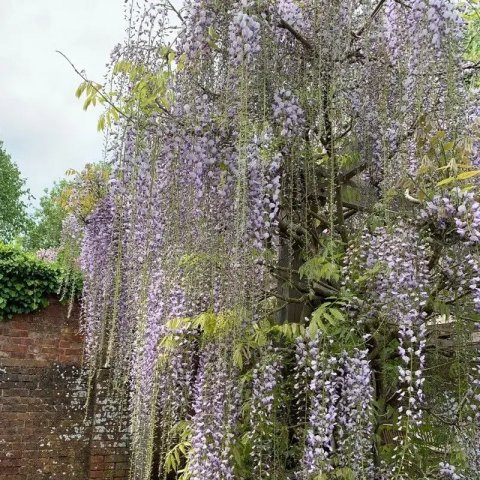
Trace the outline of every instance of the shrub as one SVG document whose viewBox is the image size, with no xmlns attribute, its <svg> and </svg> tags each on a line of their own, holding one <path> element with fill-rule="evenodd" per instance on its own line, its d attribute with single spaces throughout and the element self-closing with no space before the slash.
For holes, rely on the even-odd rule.
<svg viewBox="0 0 480 480">
<path fill-rule="evenodd" d="M 58 292 L 62 277 L 60 266 L 40 260 L 33 255 L 25 252 L 16 247 L 0 244 L 0 320 L 11 318 L 14 314 L 29 313 L 48 306 L 48 297 Z"/>
</svg>

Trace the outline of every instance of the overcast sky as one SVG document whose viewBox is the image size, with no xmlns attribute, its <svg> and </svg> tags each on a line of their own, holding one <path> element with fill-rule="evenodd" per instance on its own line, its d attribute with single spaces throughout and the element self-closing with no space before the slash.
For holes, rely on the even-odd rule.
<svg viewBox="0 0 480 480">
<path fill-rule="evenodd" d="M 31 191 L 37 198 L 36 203 L 44 188 L 50 187 L 69 168 L 81 169 L 85 163 L 102 160 L 103 136 L 95 130 L 100 109 L 86 112 L 82 111 L 82 103 L 73 95 L 81 80 L 63 58 L 55 50 L 63 51 L 80 70 L 84 68 L 90 78 L 102 82 L 110 52 L 114 45 L 122 41 L 125 25 L 123 15 L 123 0 L 0 0 L 0 136 L 5 148 L 19 167 Z"/>
</svg>

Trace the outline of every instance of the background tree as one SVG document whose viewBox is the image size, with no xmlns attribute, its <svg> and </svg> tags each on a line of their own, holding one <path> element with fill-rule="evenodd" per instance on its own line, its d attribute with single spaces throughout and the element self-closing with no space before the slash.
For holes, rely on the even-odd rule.
<svg viewBox="0 0 480 480">
<path fill-rule="evenodd" d="M 0 241 L 8 242 L 15 238 L 19 234 L 24 232 L 28 224 L 27 207 L 25 201 L 28 196 L 28 189 L 25 188 L 25 179 L 21 178 L 21 173 L 16 165 L 3 147 L 3 142 L 0 141 Z"/>
<path fill-rule="evenodd" d="M 24 243 L 27 248 L 33 250 L 55 248 L 60 247 L 62 236 L 62 225 L 68 215 L 73 215 L 80 224 L 84 224 L 88 216 L 105 196 L 107 191 L 107 186 L 110 168 L 107 164 L 100 163 L 94 164 L 89 162 L 80 172 L 70 168 L 66 173 L 68 177 L 54 184 L 53 188 L 45 191 L 45 195 L 40 198 L 40 206 L 33 215 L 32 223 Z"/>
<path fill-rule="evenodd" d="M 68 213 L 66 209 L 62 204 L 60 200 L 63 195 L 63 190 L 67 188 L 67 180 L 62 180 L 53 186 L 50 190 L 46 189 L 44 195 L 39 199 L 40 207 L 38 207 L 32 216 L 32 224 L 29 230 L 26 238 L 24 244 L 27 249 L 35 251 L 41 249 L 45 249 L 56 248 L 60 245 L 62 228 L 62 224 Z"/>
</svg>

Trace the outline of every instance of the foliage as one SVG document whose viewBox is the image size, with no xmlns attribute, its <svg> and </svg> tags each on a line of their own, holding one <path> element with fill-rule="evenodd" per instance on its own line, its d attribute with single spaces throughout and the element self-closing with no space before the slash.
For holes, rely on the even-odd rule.
<svg viewBox="0 0 480 480">
<path fill-rule="evenodd" d="M 45 190 L 45 194 L 39 199 L 40 207 L 34 212 L 31 225 L 24 241 L 25 248 L 35 251 L 41 249 L 58 248 L 61 240 L 62 226 L 64 220 L 68 214 L 65 207 L 59 202 L 63 195 L 63 190 L 67 188 L 67 180 L 62 180 L 54 185 L 50 190 Z"/>
<path fill-rule="evenodd" d="M 40 198 L 40 206 L 33 215 L 32 222 L 24 242 L 25 247 L 30 250 L 54 248 L 60 247 L 62 234 L 62 225 L 68 215 L 74 215 L 78 221 L 83 222 L 105 196 L 107 191 L 107 183 L 110 169 L 108 165 L 103 163 L 87 164 L 82 171 L 78 172 L 70 168 L 66 173 L 69 178 L 63 179 L 57 183 L 49 190 L 45 190 L 45 195 Z"/>
<path fill-rule="evenodd" d="M 107 194 L 107 185 L 110 173 L 110 165 L 101 162 L 99 163 L 87 163 L 80 172 L 70 168 L 66 173 L 71 179 L 63 183 L 61 188 L 58 193 L 58 204 L 69 214 L 73 214 L 80 222 L 85 222 L 88 217 L 95 209 L 100 202 L 104 199 Z"/>
<path fill-rule="evenodd" d="M 26 209 L 25 196 L 28 195 L 28 191 L 25 187 L 25 180 L 21 178 L 21 174 L 17 166 L 5 150 L 3 146 L 3 142 L 0 141 L 0 239 L 4 241 L 10 241 L 16 236 L 24 231 L 28 223 L 28 219 Z"/>
<path fill-rule="evenodd" d="M 13 315 L 33 312 L 47 306 L 49 297 L 57 293 L 61 280 L 61 271 L 59 267 L 37 259 L 34 255 L 26 253 L 15 247 L 0 244 L 0 320 L 10 319 Z"/>
</svg>

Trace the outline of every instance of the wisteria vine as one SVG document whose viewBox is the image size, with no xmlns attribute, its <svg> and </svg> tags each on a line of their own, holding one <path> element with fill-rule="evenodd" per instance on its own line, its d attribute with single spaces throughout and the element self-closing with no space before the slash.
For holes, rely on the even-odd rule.
<svg viewBox="0 0 480 480">
<path fill-rule="evenodd" d="M 477 190 L 476 147 L 471 122 L 478 108 L 471 91 L 476 65 L 463 65 L 465 23 L 461 3 L 447 0 L 309 0 L 237 1 L 189 0 L 182 6 L 158 0 L 129 0 L 127 39 L 111 53 L 109 86 L 86 91 L 102 98 L 112 172 L 106 196 L 85 222 L 80 260 L 84 276 L 82 308 L 86 361 L 93 382 L 98 368 L 110 368 L 114 393 L 125 400 L 131 421 L 131 479 L 138 480 L 330 479 L 478 478 L 479 395 L 478 343 L 480 209 Z M 435 428 L 434 441 L 448 431 L 454 450 L 432 444 L 427 428 Z M 455 396 L 456 414 L 446 419 L 444 412 Z M 437 387 L 452 382 L 448 395 L 438 395 Z"/>
</svg>

